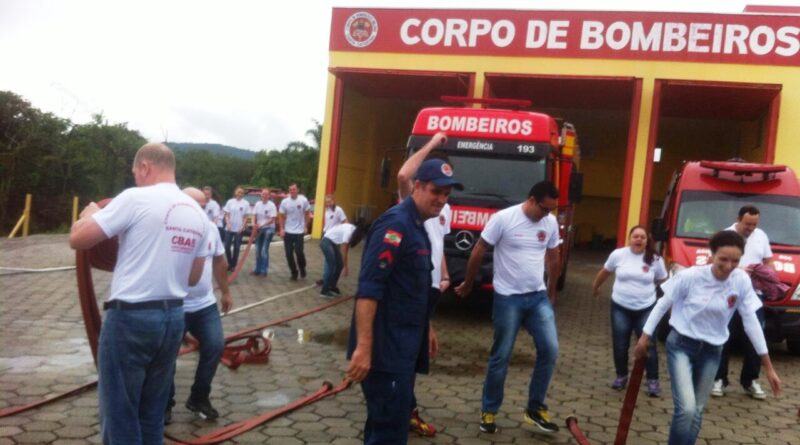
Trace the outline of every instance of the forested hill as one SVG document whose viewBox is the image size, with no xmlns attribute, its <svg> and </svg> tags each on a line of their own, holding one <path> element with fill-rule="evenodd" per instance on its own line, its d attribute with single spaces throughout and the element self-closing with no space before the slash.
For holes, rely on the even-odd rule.
<svg viewBox="0 0 800 445">
<path fill-rule="evenodd" d="M 215 155 L 221 155 L 250 160 L 255 158 L 257 152 L 220 144 L 204 143 L 193 143 L 167 142 L 167 145 L 177 152 L 185 152 L 197 150 L 204 150 Z"/>
</svg>

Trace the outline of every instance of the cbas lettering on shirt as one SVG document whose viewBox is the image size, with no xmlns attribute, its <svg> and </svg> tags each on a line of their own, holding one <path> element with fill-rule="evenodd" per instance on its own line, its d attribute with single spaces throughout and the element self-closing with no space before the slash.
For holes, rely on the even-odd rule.
<svg viewBox="0 0 800 445">
<path fill-rule="evenodd" d="M 189 313 L 193 313 L 212 305 L 216 303 L 216 297 L 214 293 L 213 279 L 213 257 L 225 255 L 224 246 L 219 236 L 219 232 L 212 224 L 208 224 L 207 239 L 202 253 L 205 254 L 205 261 L 203 273 L 199 281 L 196 286 L 190 288 L 189 292 L 184 301 L 184 312 Z"/>
<path fill-rule="evenodd" d="M 327 232 L 329 229 L 338 225 L 347 220 L 345 213 L 342 208 L 336 205 L 334 210 L 327 207 L 325 209 L 325 216 L 324 223 L 323 232 Z"/>
<path fill-rule="evenodd" d="M 615 279 L 612 292 L 612 301 L 630 310 L 640 310 L 649 307 L 655 303 L 656 297 L 655 280 L 662 280 L 668 277 L 662 257 L 656 255 L 651 266 L 644 261 L 644 252 L 637 254 L 633 253 L 630 247 L 622 247 L 613 251 L 604 265 L 604 269 L 615 274 Z"/>
<path fill-rule="evenodd" d="M 329 230 L 324 234 L 324 238 L 330 239 L 334 244 L 338 245 L 346 243 L 350 243 L 349 242 L 357 226 L 347 223 L 343 223 L 345 224 L 340 224 L 334 227 Z"/>
<path fill-rule="evenodd" d="M 286 215 L 286 219 L 284 225 L 284 232 L 291 234 L 303 234 L 305 231 L 305 213 L 311 209 L 308 201 L 304 195 L 299 195 L 295 200 L 290 197 L 284 198 L 281 202 L 278 213 Z"/>
<path fill-rule="evenodd" d="M 745 268 L 750 265 L 755 264 L 762 264 L 764 260 L 771 258 L 773 255 L 768 237 L 764 231 L 758 228 L 756 228 L 746 239 L 745 249 L 739 263 L 739 268 Z M 736 231 L 735 224 L 724 230 Z"/>
<path fill-rule="evenodd" d="M 712 265 L 692 267 L 674 275 L 668 281 L 661 285 L 664 295 L 656 304 L 643 329 L 645 334 L 652 336 L 660 319 L 671 307 L 672 311 L 669 323 L 679 334 L 714 345 L 723 345 L 729 337 L 728 324 L 733 315 L 734 311 L 738 311 L 743 321 L 746 332 L 758 354 L 762 355 L 768 352 L 762 329 L 754 311 L 762 305 L 753 288 L 749 276 L 741 269 L 734 269 L 726 280 L 718 280 L 712 275 Z"/>
<path fill-rule="evenodd" d="M 230 215 L 229 218 L 230 227 L 226 227 L 226 229 L 232 232 L 238 232 L 243 229 L 244 218 L 250 211 L 250 205 L 246 200 L 242 199 L 238 200 L 234 198 L 230 198 L 223 209 L 226 214 Z"/>
<path fill-rule="evenodd" d="M 545 265 L 544 256 L 547 249 L 555 249 L 559 244 L 558 224 L 554 215 L 548 214 L 536 223 L 524 214 L 521 203 L 500 211 L 489 220 L 481 235 L 486 242 L 494 246 L 494 272 L 493 285 L 497 293 L 504 295 L 528 293 L 546 289 L 544 278 Z"/>
<path fill-rule="evenodd" d="M 222 211 L 219 205 L 214 199 L 209 200 L 204 209 L 209 219 L 215 226 L 220 227 L 224 227 L 224 221 L 221 215 Z"/>
<path fill-rule="evenodd" d="M 273 202 L 268 200 L 266 203 L 259 201 L 254 205 L 253 210 L 256 225 L 260 228 L 275 228 L 275 219 L 277 216 L 277 209 Z M 266 221 L 271 219 L 273 220 L 270 224 L 264 225 Z"/>
<path fill-rule="evenodd" d="M 196 202 L 185 194 L 173 183 L 162 183 L 151 186 L 129 188 L 112 200 L 110 204 L 91 216 L 108 237 L 119 236 L 119 248 L 116 266 L 113 274 L 109 300 L 120 300 L 128 302 L 137 302 L 185 297 L 189 289 L 188 280 L 193 260 L 203 255 L 208 223 L 206 215 Z"/>
<path fill-rule="evenodd" d="M 433 267 L 432 274 L 432 287 L 440 290 L 440 285 L 442 273 L 442 269 L 441 265 L 443 256 L 444 236 L 450 233 L 452 218 L 452 211 L 449 204 L 445 204 L 438 216 L 430 218 L 424 222 L 424 226 L 429 238 L 431 245 L 431 259 Z"/>
</svg>

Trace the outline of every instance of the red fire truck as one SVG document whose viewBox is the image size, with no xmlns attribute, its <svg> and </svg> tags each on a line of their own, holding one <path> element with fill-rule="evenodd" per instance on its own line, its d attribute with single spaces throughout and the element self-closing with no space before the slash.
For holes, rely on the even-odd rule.
<svg viewBox="0 0 800 445">
<path fill-rule="evenodd" d="M 447 154 L 459 181 L 465 186 L 463 191 L 453 190 L 449 200 L 453 213 L 451 232 L 445 239 L 445 252 L 451 277 L 455 283 L 463 280 L 467 261 L 473 247 L 486 223 L 497 211 L 524 201 L 532 185 L 543 180 L 553 181 L 561 192 L 556 216 L 560 224 L 561 246 L 559 288 L 563 287 L 572 232 L 573 207 L 580 199 L 583 175 L 577 170 L 578 156 L 577 138 L 573 126 L 567 123 L 560 124 L 555 118 L 545 114 L 521 110 L 531 106 L 530 100 L 453 98 L 446 97 L 446 101 L 470 103 L 477 102 L 499 108 L 425 108 L 419 112 L 407 145 L 409 155 L 421 147 L 437 132 L 444 131 L 449 137 L 442 148 Z M 493 258 L 490 250 L 483 260 L 476 282 L 486 288 L 491 286 Z"/>
<path fill-rule="evenodd" d="M 788 348 L 795 353 L 800 353 L 800 252 L 800 184 L 794 172 L 786 166 L 737 162 L 698 161 L 686 163 L 674 174 L 667 193 L 661 214 L 653 223 L 652 231 L 660 246 L 671 275 L 689 266 L 707 264 L 711 255 L 707 240 L 717 231 L 731 226 L 736 220 L 740 207 L 754 204 L 760 211 L 759 226 L 769 237 L 773 254 L 774 266 L 781 281 L 791 286 L 783 298 L 765 303 L 766 337 L 773 342 L 787 341 Z"/>
</svg>

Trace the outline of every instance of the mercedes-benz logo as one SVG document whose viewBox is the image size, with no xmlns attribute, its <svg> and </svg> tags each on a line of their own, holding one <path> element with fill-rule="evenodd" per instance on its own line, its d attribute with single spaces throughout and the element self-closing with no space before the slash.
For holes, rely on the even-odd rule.
<svg viewBox="0 0 800 445">
<path fill-rule="evenodd" d="M 462 251 L 467 251 L 473 246 L 475 239 L 474 234 L 470 231 L 466 230 L 462 230 L 455 235 L 455 239 L 454 243 L 456 248 Z"/>
</svg>

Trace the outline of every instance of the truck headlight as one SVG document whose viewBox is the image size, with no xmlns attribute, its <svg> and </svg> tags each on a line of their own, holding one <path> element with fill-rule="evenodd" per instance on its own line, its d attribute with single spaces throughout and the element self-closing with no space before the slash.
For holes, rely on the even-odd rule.
<svg viewBox="0 0 800 445">
<path fill-rule="evenodd" d="M 678 263 L 674 262 L 670 264 L 669 271 L 669 276 L 671 277 L 682 271 L 686 269 L 686 267 Z"/>
</svg>

